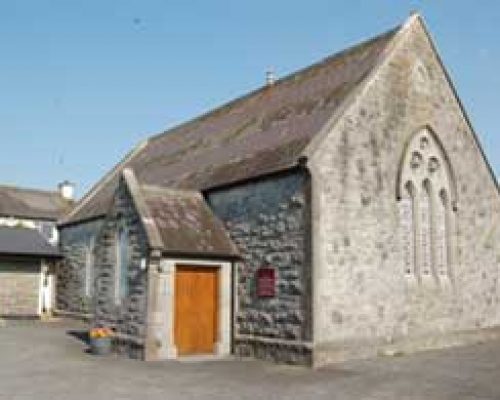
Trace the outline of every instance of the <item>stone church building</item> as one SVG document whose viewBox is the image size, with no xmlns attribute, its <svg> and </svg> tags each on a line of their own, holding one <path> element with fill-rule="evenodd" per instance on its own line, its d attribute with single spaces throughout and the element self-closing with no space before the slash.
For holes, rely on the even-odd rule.
<svg viewBox="0 0 500 400">
<path fill-rule="evenodd" d="M 93 314 L 94 324 L 115 327 L 122 352 L 148 360 L 175 358 L 189 353 L 234 354 L 317 366 L 344 359 L 456 345 L 497 335 L 500 322 L 500 201 L 498 184 L 422 19 L 413 14 L 403 25 L 259 89 L 177 127 L 142 142 L 92 188 L 60 224 L 61 249 L 66 259 L 58 274 L 57 307 L 68 312 Z"/>
</svg>

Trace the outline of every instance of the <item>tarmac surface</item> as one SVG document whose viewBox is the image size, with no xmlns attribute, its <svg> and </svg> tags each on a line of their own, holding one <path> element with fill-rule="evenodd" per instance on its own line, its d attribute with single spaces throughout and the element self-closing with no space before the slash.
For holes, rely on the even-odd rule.
<svg viewBox="0 0 500 400">
<path fill-rule="evenodd" d="M 140 400 L 173 399 L 347 399 L 448 400 L 500 400 L 500 341 L 492 341 L 478 345 L 400 356 L 348 362 L 317 370 L 293 366 L 279 365 L 268 362 L 231 359 L 227 360 L 193 359 L 183 361 L 147 362 L 132 360 L 119 356 L 95 356 L 85 351 L 87 347 L 82 334 L 86 327 L 78 322 L 61 320 L 53 322 L 7 322 L 4 326 L 0 325 L 0 400 L 74 400 L 113 400 L 136 399 Z"/>
</svg>

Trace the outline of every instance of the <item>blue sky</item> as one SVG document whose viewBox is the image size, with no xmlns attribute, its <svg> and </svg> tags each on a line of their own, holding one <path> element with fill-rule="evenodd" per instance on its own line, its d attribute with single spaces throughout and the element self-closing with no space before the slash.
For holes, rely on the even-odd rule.
<svg viewBox="0 0 500 400">
<path fill-rule="evenodd" d="M 412 9 L 423 14 L 497 176 L 500 170 L 500 138 L 497 132 L 500 120 L 500 2 L 493 0 L 470 1 L 460 0 L 407 1 L 401 0 L 217 1 L 117 0 L 1 0 L 0 5 L 0 132 L 1 138 L 0 183 L 51 189 L 64 179 L 75 181 L 80 196 L 139 141 L 264 84 L 265 70 L 272 66 L 279 77 L 308 65 L 347 46 L 386 30 L 404 21 Z"/>
</svg>

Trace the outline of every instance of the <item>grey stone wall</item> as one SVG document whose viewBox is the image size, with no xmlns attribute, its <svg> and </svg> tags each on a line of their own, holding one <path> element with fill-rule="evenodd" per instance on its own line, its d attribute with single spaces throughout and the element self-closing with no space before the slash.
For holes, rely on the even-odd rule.
<svg viewBox="0 0 500 400">
<path fill-rule="evenodd" d="M 113 199 L 113 204 L 104 221 L 103 226 L 96 240 L 95 255 L 94 325 L 111 327 L 115 329 L 118 335 L 119 351 L 125 353 L 134 358 L 144 358 L 144 342 L 146 333 L 147 303 L 147 271 L 141 268 L 141 260 L 147 256 L 147 247 L 146 236 L 139 216 L 125 185 L 122 181 Z M 115 300 L 115 286 L 116 250 L 117 230 L 120 225 L 127 231 L 129 249 L 128 272 L 128 295 L 117 304 Z"/>
<path fill-rule="evenodd" d="M 80 313 L 91 313 L 92 299 L 86 293 L 87 270 L 86 265 L 89 254 L 92 250 L 95 239 L 102 226 L 102 219 L 61 227 L 60 232 L 60 246 L 61 252 L 64 258 L 59 264 L 57 272 L 56 308 L 59 310 Z"/>
<path fill-rule="evenodd" d="M 309 224 L 308 194 L 309 183 L 307 174 L 303 171 L 282 176 L 278 176 L 244 184 L 207 194 L 208 202 L 214 212 L 224 223 L 232 239 L 238 247 L 243 256 L 244 262 L 237 264 L 235 277 L 236 281 L 235 330 L 235 350 L 237 354 L 294 363 L 309 363 L 311 357 L 306 343 L 311 340 L 310 279 Z M 265 265 L 273 266 L 276 272 L 276 296 L 272 298 L 258 298 L 256 291 L 256 270 Z"/>
<path fill-rule="evenodd" d="M 385 345 L 400 345 L 407 351 L 452 344 L 457 333 L 500 325 L 500 201 L 497 187 L 437 58 L 418 20 L 414 19 L 379 69 L 309 160 L 313 190 L 314 302 L 314 341 L 315 363 L 320 364 L 357 355 L 372 355 Z M 437 279 L 416 279 L 405 272 L 405 243 L 401 235 L 405 222 L 400 213 L 400 203 L 396 197 L 397 179 L 401 158 L 410 139 L 423 127 L 429 127 L 436 135 L 451 166 L 458 199 L 454 217 L 456 225 L 448 234 L 454 244 L 454 255 L 450 276 Z"/>
</svg>

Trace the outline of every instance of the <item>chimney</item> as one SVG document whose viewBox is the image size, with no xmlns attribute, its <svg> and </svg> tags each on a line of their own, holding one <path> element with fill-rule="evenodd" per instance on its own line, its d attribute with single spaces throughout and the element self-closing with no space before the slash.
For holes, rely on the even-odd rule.
<svg viewBox="0 0 500 400">
<path fill-rule="evenodd" d="M 74 199 L 74 195 L 75 185 L 69 181 L 67 180 L 66 180 L 58 184 L 58 189 L 60 194 L 63 199 L 69 201 L 73 201 Z"/>
<path fill-rule="evenodd" d="M 275 83 L 276 79 L 275 73 L 274 72 L 272 68 L 266 71 L 266 84 L 267 86 L 271 86 Z"/>
</svg>

